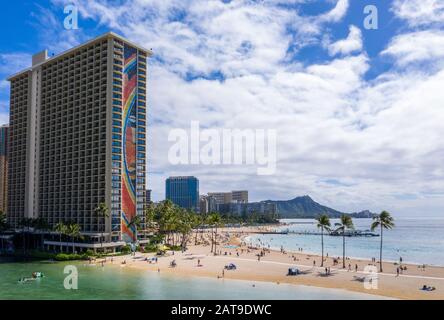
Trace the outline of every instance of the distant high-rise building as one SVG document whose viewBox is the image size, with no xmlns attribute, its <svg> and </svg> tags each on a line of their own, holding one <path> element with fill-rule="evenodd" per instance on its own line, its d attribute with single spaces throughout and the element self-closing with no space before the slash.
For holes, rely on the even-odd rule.
<svg viewBox="0 0 444 320">
<path fill-rule="evenodd" d="M 265 201 L 249 203 L 236 202 L 226 204 L 222 204 L 218 205 L 218 212 L 224 214 L 241 216 L 246 215 L 259 214 L 272 215 L 277 216 L 278 212 L 276 204 Z"/>
<path fill-rule="evenodd" d="M 208 195 L 214 197 L 216 200 L 217 204 L 241 203 L 248 203 L 248 191 L 244 190 L 240 191 L 222 192 L 212 192 L 208 193 Z"/>
<path fill-rule="evenodd" d="M 8 177 L 8 142 L 9 140 L 8 135 L 9 129 L 9 125 L 2 125 L 0 128 L 0 211 L 5 212 L 7 211 Z"/>
<path fill-rule="evenodd" d="M 190 176 L 180 176 L 178 177 L 169 177 L 166 181 L 166 199 L 170 200 L 177 205 L 183 208 L 193 210 L 197 212 L 199 211 L 199 181 L 196 177 Z"/>
<path fill-rule="evenodd" d="M 200 213 L 203 214 L 207 214 L 213 212 L 217 212 L 218 208 L 217 207 L 217 202 L 215 197 L 208 195 L 204 195 L 200 196 Z"/>
<path fill-rule="evenodd" d="M 145 195 L 146 127 L 147 100 L 146 95 L 147 67 L 146 61 L 151 52 L 113 33 L 108 33 L 58 55 L 48 58 L 46 50 L 35 55 L 32 60 L 32 67 L 11 76 L 9 154 L 8 220 L 12 226 L 17 226 L 22 218 L 44 218 L 52 227 L 59 222 L 76 222 L 87 239 L 104 235 L 104 241 L 120 241 L 131 242 L 136 240 L 136 230 L 132 221 L 136 215 L 143 214 Z M 105 203 L 110 210 L 110 217 L 98 216 L 94 209 L 101 203 Z"/>
<path fill-rule="evenodd" d="M 241 191 L 232 191 L 232 202 L 239 203 L 248 203 L 248 191 L 244 190 L 239 190 Z"/>
<path fill-rule="evenodd" d="M 145 191 L 146 193 L 146 204 L 150 204 L 152 201 L 151 196 L 152 190 L 149 189 Z"/>
<path fill-rule="evenodd" d="M 221 204 L 230 203 L 232 202 L 232 193 L 230 192 L 211 192 L 207 195 L 213 197 L 216 201 L 217 204 Z"/>
</svg>

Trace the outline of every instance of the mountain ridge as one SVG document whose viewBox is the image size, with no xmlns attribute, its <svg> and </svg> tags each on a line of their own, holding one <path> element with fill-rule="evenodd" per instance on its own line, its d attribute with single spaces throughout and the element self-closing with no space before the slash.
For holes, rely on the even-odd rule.
<svg viewBox="0 0 444 320">
<path fill-rule="evenodd" d="M 276 204 L 278 213 L 281 218 L 315 218 L 323 214 L 327 214 L 331 218 L 339 218 L 342 214 L 347 214 L 354 218 L 372 218 L 375 214 L 368 210 L 364 210 L 359 212 L 348 213 L 339 211 L 326 206 L 322 205 L 315 201 L 308 195 L 304 195 L 288 200 L 266 200 L 261 202 L 268 203 L 272 203 Z"/>
</svg>

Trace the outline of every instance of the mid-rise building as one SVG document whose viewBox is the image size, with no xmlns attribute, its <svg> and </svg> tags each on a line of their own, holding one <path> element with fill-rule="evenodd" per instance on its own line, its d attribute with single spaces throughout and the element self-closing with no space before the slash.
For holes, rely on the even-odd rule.
<svg viewBox="0 0 444 320">
<path fill-rule="evenodd" d="M 5 212 L 7 211 L 8 177 L 8 143 L 9 139 L 8 137 L 9 125 L 2 125 L 0 128 L 0 211 Z"/>
<path fill-rule="evenodd" d="M 8 222 L 16 228 L 22 218 L 43 218 L 53 227 L 59 222 L 79 224 L 83 235 L 96 241 L 103 235 L 102 241 L 117 241 L 132 242 L 136 240 L 136 229 L 132 222 L 135 216 L 143 213 L 145 198 L 145 189 L 147 98 L 146 86 L 147 76 L 147 60 L 151 52 L 113 33 L 108 33 L 48 59 L 46 50 L 33 57 L 31 67 L 11 76 L 9 152 Z M 95 208 L 101 203 L 105 203 L 110 211 L 109 217 L 97 215 Z"/>
<path fill-rule="evenodd" d="M 232 202 L 237 203 L 248 203 L 248 191 L 244 190 L 239 190 L 241 191 L 232 191 Z"/>
<path fill-rule="evenodd" d="M 166 199 L 171 200 L 175 204 L 183 208 L 199 212 L 199 181 L 196 177 L 190 176 L 179 176 L 177 177 L 170 177 L 166 179 Z"/>
<path fill-rule="evenodd" d="M 218 205 L 218 212 L 222 214 L 238 216 L 248 216 L 253 214 L 277 216 L 278 212 L 276 204 L 265 201 L 260 201 L 262 202 L 244 203 L 240 202 L 236 203 L 222 204 Z"/>
<path fill-rule="evenodd" d="M 221 204 L 240 203 L 248 203 L 248 191 L 244 190 L 239 190 L 241 191 L 221 192 L 212 192 L 208 193 L 208 195 L 214 197 L 216 200 L 217 204 Z"/>
<path fill-rule="evenodd" d="M 230 192 L 209 192 L 208 195 L 214 198 L 217 204 L 222 204 L 231 203 L 232 201 L 232 193 Z"/>
<path fill-rule="evenodd" d="M 219 211 L 218 210 L 218 205 L 215 197 L 208 195 L 204 195 L 200 196 L 200 214 L 206 214 Z"/>
</svg>

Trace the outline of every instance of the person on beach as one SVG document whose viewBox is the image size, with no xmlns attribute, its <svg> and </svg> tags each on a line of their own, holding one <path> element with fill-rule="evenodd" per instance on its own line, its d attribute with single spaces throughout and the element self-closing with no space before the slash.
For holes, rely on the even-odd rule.
<svg viewBox="0 0 444 320">
<path fill-rule="evenodd" d="M 359 265 L 355 264 L 355 272 L 359 271 L 358 270 L 358 266 Z"/>
<path fill-rule="evenodd" d="M 314 259 L 313 261 L 313 267 L 317 266 L 316 265 L 316 261 Z"/>
<path fill-rule="evenodd" d="M 349 264 L 348 267 L 348 271 L 351 271 L 351 264 Z"/>
<path fill-rule="evenodd" d="M 399 277 L 400 271 L 399 266 L 397 269 L 397 277 Z"/>
</svg>

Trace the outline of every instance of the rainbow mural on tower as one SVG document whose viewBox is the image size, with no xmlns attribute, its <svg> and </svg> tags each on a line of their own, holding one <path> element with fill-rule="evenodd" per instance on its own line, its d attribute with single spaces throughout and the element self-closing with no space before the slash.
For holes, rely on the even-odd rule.
<svg viewBox="0 0 444 320">
<path fill-rule="evenodd" d="M 122 184 L 122 221 L 121 226 L 122 238 L 126 243 L 136 241 L 136 228 L 132 222 L 137 213 L 136 208 L 136 117 L 137 119 L 136 108 L 137 76 L 137 49 L 136 49 L 125 44 L 124 52 L 123 93 L 123 137 L 122 141 L 123 147 L 123 161 Z"/>
</svg>

